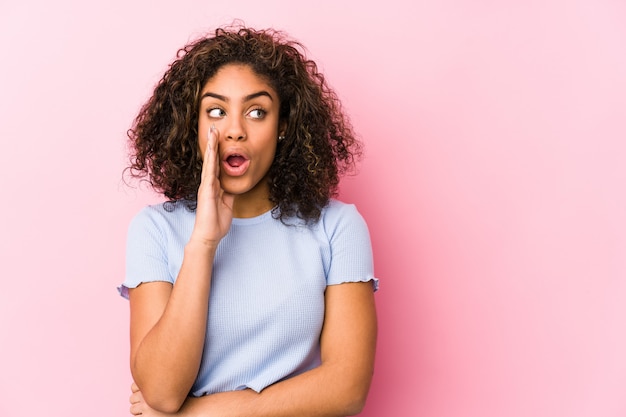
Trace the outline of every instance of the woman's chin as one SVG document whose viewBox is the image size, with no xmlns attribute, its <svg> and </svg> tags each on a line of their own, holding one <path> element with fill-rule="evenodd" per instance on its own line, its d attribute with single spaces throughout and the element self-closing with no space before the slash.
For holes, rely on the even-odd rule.
<svg viewBox="0 0 626 417">
<path fill-rule="evenodd" d="M 246 181 L 242 181 L 241 179 L 237 179 L 233 178 L 234 179 L 222 180 L 221 182 L 221 186 L 225 193 L 236 195 L 242 195 L 246 194 L 251 191 L 255 187 L 253 187 Z"/>
<path fill-rule="evenodd" d="M 225 193 L 231 194 L 240 197 L 263 200 L 269 200 L 269 185 L 265 178 L 256 183 L 253 183 L 248 179 L 240 177 L 226 177 L 221 179 L 221 186 Z"/>
</svg>

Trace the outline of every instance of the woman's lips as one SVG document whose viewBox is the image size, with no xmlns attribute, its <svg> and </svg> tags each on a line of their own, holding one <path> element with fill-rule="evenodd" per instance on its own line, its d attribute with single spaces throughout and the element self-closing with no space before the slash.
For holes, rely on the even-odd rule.
<svg viewBox="0 0 626 417">
<path fill-rule="evenodd" d="M 234 153 L 225 157 L 222 161 L 222 167 L 223 171 L 226 175 L 233 176 L 240 176 L 244 174 L 247 170 L 251 161 L 246 157 L 240 154 Z"/>
</svg>

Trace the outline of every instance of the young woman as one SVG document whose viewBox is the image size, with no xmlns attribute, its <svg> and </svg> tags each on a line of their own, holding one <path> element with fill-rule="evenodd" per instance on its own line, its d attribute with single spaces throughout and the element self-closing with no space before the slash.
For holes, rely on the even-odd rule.
<svg viewBox="0 0 626 417">
<path fill-rule="evenodd" d="M 132 151 L 130 174 L 145 179 L 168 199 L 165 203 L 144 208 L 132 221 L 128 233 L 126 278 L 119 291 L 130 300 L 130 325 L 132 388 L 130 413 L 147 416 L 345 416 L 361 412 L 372 379 L 377 327 L 373 293 L 377 287 L 367 226 L 354 206 L 334 200 L 340 175 L 352 167 L 361 148 L 337 98 L 311 60 L 306 59 L 302 46 L 274 30 L 255 30 L 243 27 L 218 28 L 213 35 L 184 46 L 138 115 L 129 134 Z"/>
</svg>

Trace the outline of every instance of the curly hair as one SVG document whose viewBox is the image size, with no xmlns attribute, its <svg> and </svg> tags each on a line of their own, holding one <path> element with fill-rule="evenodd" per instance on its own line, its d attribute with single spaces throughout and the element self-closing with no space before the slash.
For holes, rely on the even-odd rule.
<svg viewBox="0 0 626 417">
<path fill-rule="evenodd" d="M 284 33 L 273 29 L 257 30 L 240 25 L 215 29 L 213 36 L 204 37 L 190 43 L 178 51 L 175 59 L 156 86 L 150 99 L 143 105 L 128 132 L 131 150 L 129 170 L 131 177 L 147 179 L 154 190 L 165 195 L 170 203 L 184 199 L 191 210 L 195 209 L 198 188 L 201 180 L 202 157 L 198 145 L 198 122 L 201 90 L 205 84 L 223 66 L 231 63 L 249 65 L 258 76 L 265 77 L 278 94 L 280 102 L 279 120 L 286 125 L 284 139 L 278 142 L 275 158 L 269 171 L 270 201 L 275 205 L 274 216 L 283 220 L 293 215 L 306 220 L 317 220 L 330 198 L 336 196 L 340 176 L 354 168 L 355 162 L 361 154 L 361 146 L 336 94 L 319 71 L 314 61 L 307 59 L 304 47 L 299 42 L 288 39 Z"/>
</svg>

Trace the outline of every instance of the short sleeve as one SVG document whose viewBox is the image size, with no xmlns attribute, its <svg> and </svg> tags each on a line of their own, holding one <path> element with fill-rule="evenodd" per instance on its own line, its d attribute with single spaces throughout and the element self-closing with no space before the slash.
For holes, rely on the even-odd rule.
<svg viewBox="0 0 626 417">
<path fill-rule="evenodd" d="M 151 207 L 146 207 L 131 220 L 127 234 L 125 280 L 118 289 L 122 297 L 128 298 L 128 288 L 135 288 L 142 283 L 146 282 L 165 281 L 173 284 L 174 280 L 169 272 L 167 254 L 167 240 L 162 221 L 160 221 L 160 214 Z"/>
<path fill-rule="evenodd" d="M 333 202 L 324 217 L 324 226 L 330 243 L 331 259 L 327 277 L 327 286 L 349 282 L 371 282 L 374 290 L 378 291 L 379 281 L 374 274 L 373 256 L 369 231 L 365 221 L 354 205 Z"/>
</svg>

